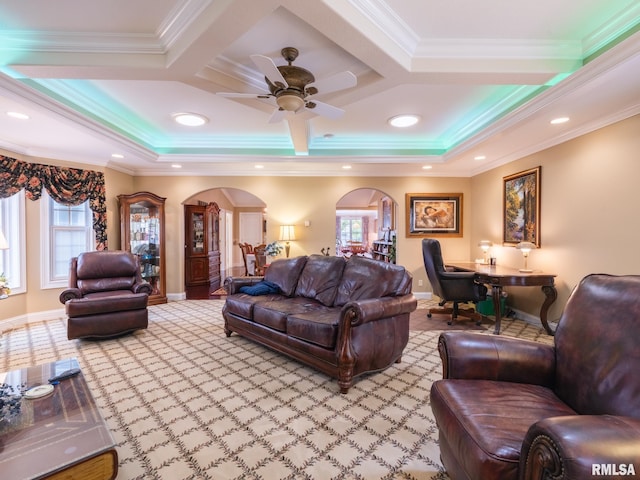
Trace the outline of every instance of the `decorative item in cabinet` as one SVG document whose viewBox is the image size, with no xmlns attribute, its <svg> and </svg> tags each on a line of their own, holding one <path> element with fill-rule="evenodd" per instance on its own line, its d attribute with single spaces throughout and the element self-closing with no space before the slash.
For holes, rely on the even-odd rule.
<svg viewBox="0 0 640 480">
<path fill-rule="evenodd" d="M 217 289 L 220 285 L 219 219 L 220 209 L 216 203 L 194 205 L 185 205 L 185 286 L 193 286 L 209 284 L 212 289 Z"/>
<path fill-rule="evenodd" d="M 167 303 L 166 291 L 165 240 L 164 230 L 165 224 L 164 204 L 166 199 L 149 192 L 140 192 L 129 195 L 119 195 L 121 230 L 121 249 L 132 253 L 138 256 L 140 260 L 141 272 L 143 279 L 150 283 L 153 288 L 153 292 L 149 297 L 149 305 Z"/>
<path fill-rule="evenodd" d="M 396 238 L 395 231 L 386 230 L 383 235 L 383 238 L 373 242 L 372 254 L 374 259 L 395 264 L 396 258 Z"/>
</svg>

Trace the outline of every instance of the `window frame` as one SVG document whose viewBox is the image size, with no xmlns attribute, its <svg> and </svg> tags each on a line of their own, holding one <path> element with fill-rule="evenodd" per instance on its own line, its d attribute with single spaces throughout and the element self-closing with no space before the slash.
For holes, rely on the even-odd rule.
<svg viewBox="0 0 640 480">
<path fill-rule="evenodd" d="M 93 213 L 89 207 L 89 201 L 85 202 L 85 226 L 81 227 L 75 226 L 52 225 L 53 219 L 52 214 L 55 202 L 44 189 L 41 199 L 41 256 L 42 260 L 41 279 L 41 289 L 64 288 L 68 286 L 69 277 L 68 270 L 64 276 L 55 276 L 55 248 L 54 241 L 56 232 L 65 231 L 70 231 L 77 232 L 83 230 L 85 231 L 85 245 L 82 251 L 90 251 L 95 250 L 95 236 L 93 228 L 92 217 Z"/>
<path fill-rule="evenodd" d="M 27 293 L 26 261 L 26 224 L 25 201 L 25 193 L 24 189 L 9 197 L 0 199 L 0 228 L 4 234 L 9 245 L 9 249 L 0 251 L 0 255 L 2 259 L 0 266 L 0 273 L 6 273 L 8 284 L 11 290 L 11 295 Z M 17 229 L 9 227 L 17 225 Z"/>
</svg>

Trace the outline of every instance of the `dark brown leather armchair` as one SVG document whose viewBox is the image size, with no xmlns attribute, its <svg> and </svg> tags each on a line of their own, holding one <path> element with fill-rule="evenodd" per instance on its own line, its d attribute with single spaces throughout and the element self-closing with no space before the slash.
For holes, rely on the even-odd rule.
<svg viewBox="0 0 640 480">
<path fill-rule="evenodd" d="M 459 315 L 474 319 L 477 325 L 482 324 L 483 316 L 472 309 L 462 309 L 458 307 L 460 303 L 472 302 L 476 303 L 486 299 L 487 293 L 487 287 L 481 284 L 476 283 L 474 279 L 475 272 L 456 272 L 446 270 L 444 264 L 439 241 L 432 239 L 423 239 L 422 244 L 423 259 L 427 275 L 434 294 L 440 298 L 440 307 L 452 301 L 452 308 L 430 309 L 428 314 L 430 318 L 432 313 L 442 313 L 451 314 L 451 319 L 447 322 L 450 326 Z"/>
<path fill-rule="evenodd" d="M 525 340 L 466 332 L 444 332 L 440 337 L 438 346 L 443 363 L 443 379 L 433 383 L 431 391 L 431 405 L 439 430 L 439 441 L 442 463 L 453 480 L 481 480 L 618 478 L 621 472 L 636 472 L 631 478 L 639 478 L 640 469 L 640 276 L 615 276 L 598 274 L 585 277 L 570 296 L 556 331 L 553 346 Z"/>
<path fill-rule="evenodd" d="M 124 334 L 135 330 L 148 328 L 148 297 L 152 290 L 151 285 L 142 280 L 138 257 L 126 251 L 97 251 L 82 253 L 70 260 L 69 288 L 61 293 L 60 300 L 64 305 L 68 317 L 67 334 L 69 339 L 80 338 L 105 338 Z"/>
</svg>

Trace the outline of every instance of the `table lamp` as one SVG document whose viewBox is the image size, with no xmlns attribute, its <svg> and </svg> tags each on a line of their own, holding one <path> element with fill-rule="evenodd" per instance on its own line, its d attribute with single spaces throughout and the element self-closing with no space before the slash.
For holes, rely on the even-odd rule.
<svg viewBox="0 0 640 480">
<path fill-rule="evenodd" d="M 492 242 L 488 240 L 481 240 L 478 245 L 482 250 L 484 255 L 484 263 L 487 264 L 489 263 L 488 258 L 488 251 L 492 245 Z"/>
<path fill-rule="evenodd" d="M 528 268 L 527 261 L 529 254 L 531 250 L 536 248 L 535 244 L 531 242 L 524 241 L 517 244 L 516 247 L 518 249 L 522 252 L 524 259 L 524 268 L 518 270 L 521 272 L 526 273 L 530 273 L 534 270 Z"/>
<path fill-rule="evenodd" d="M 280 232 L 279 241 L 285 241 L 285 250 L 286 256 L 288 259 L 290 252 L 290 241 L 295 240 L 295 231 L 293 225 L 280 225 Z"/>
</svg>

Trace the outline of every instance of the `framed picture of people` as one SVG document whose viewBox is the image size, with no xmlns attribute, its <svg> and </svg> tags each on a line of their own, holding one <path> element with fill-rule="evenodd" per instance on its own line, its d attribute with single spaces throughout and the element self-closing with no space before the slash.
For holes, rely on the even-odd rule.
<svg viewBox="0 0 640 480">
<path fill-rule="evenodd" d="M 441 193 L 437 194 L 425 193 L 407 193 L 406 198 L 407 226 L 406 237 L 426 237 L 436 235 L 440 236 L 459 237 L 463 236 L 462 219 L 463 193 Z"/>
</svg>

